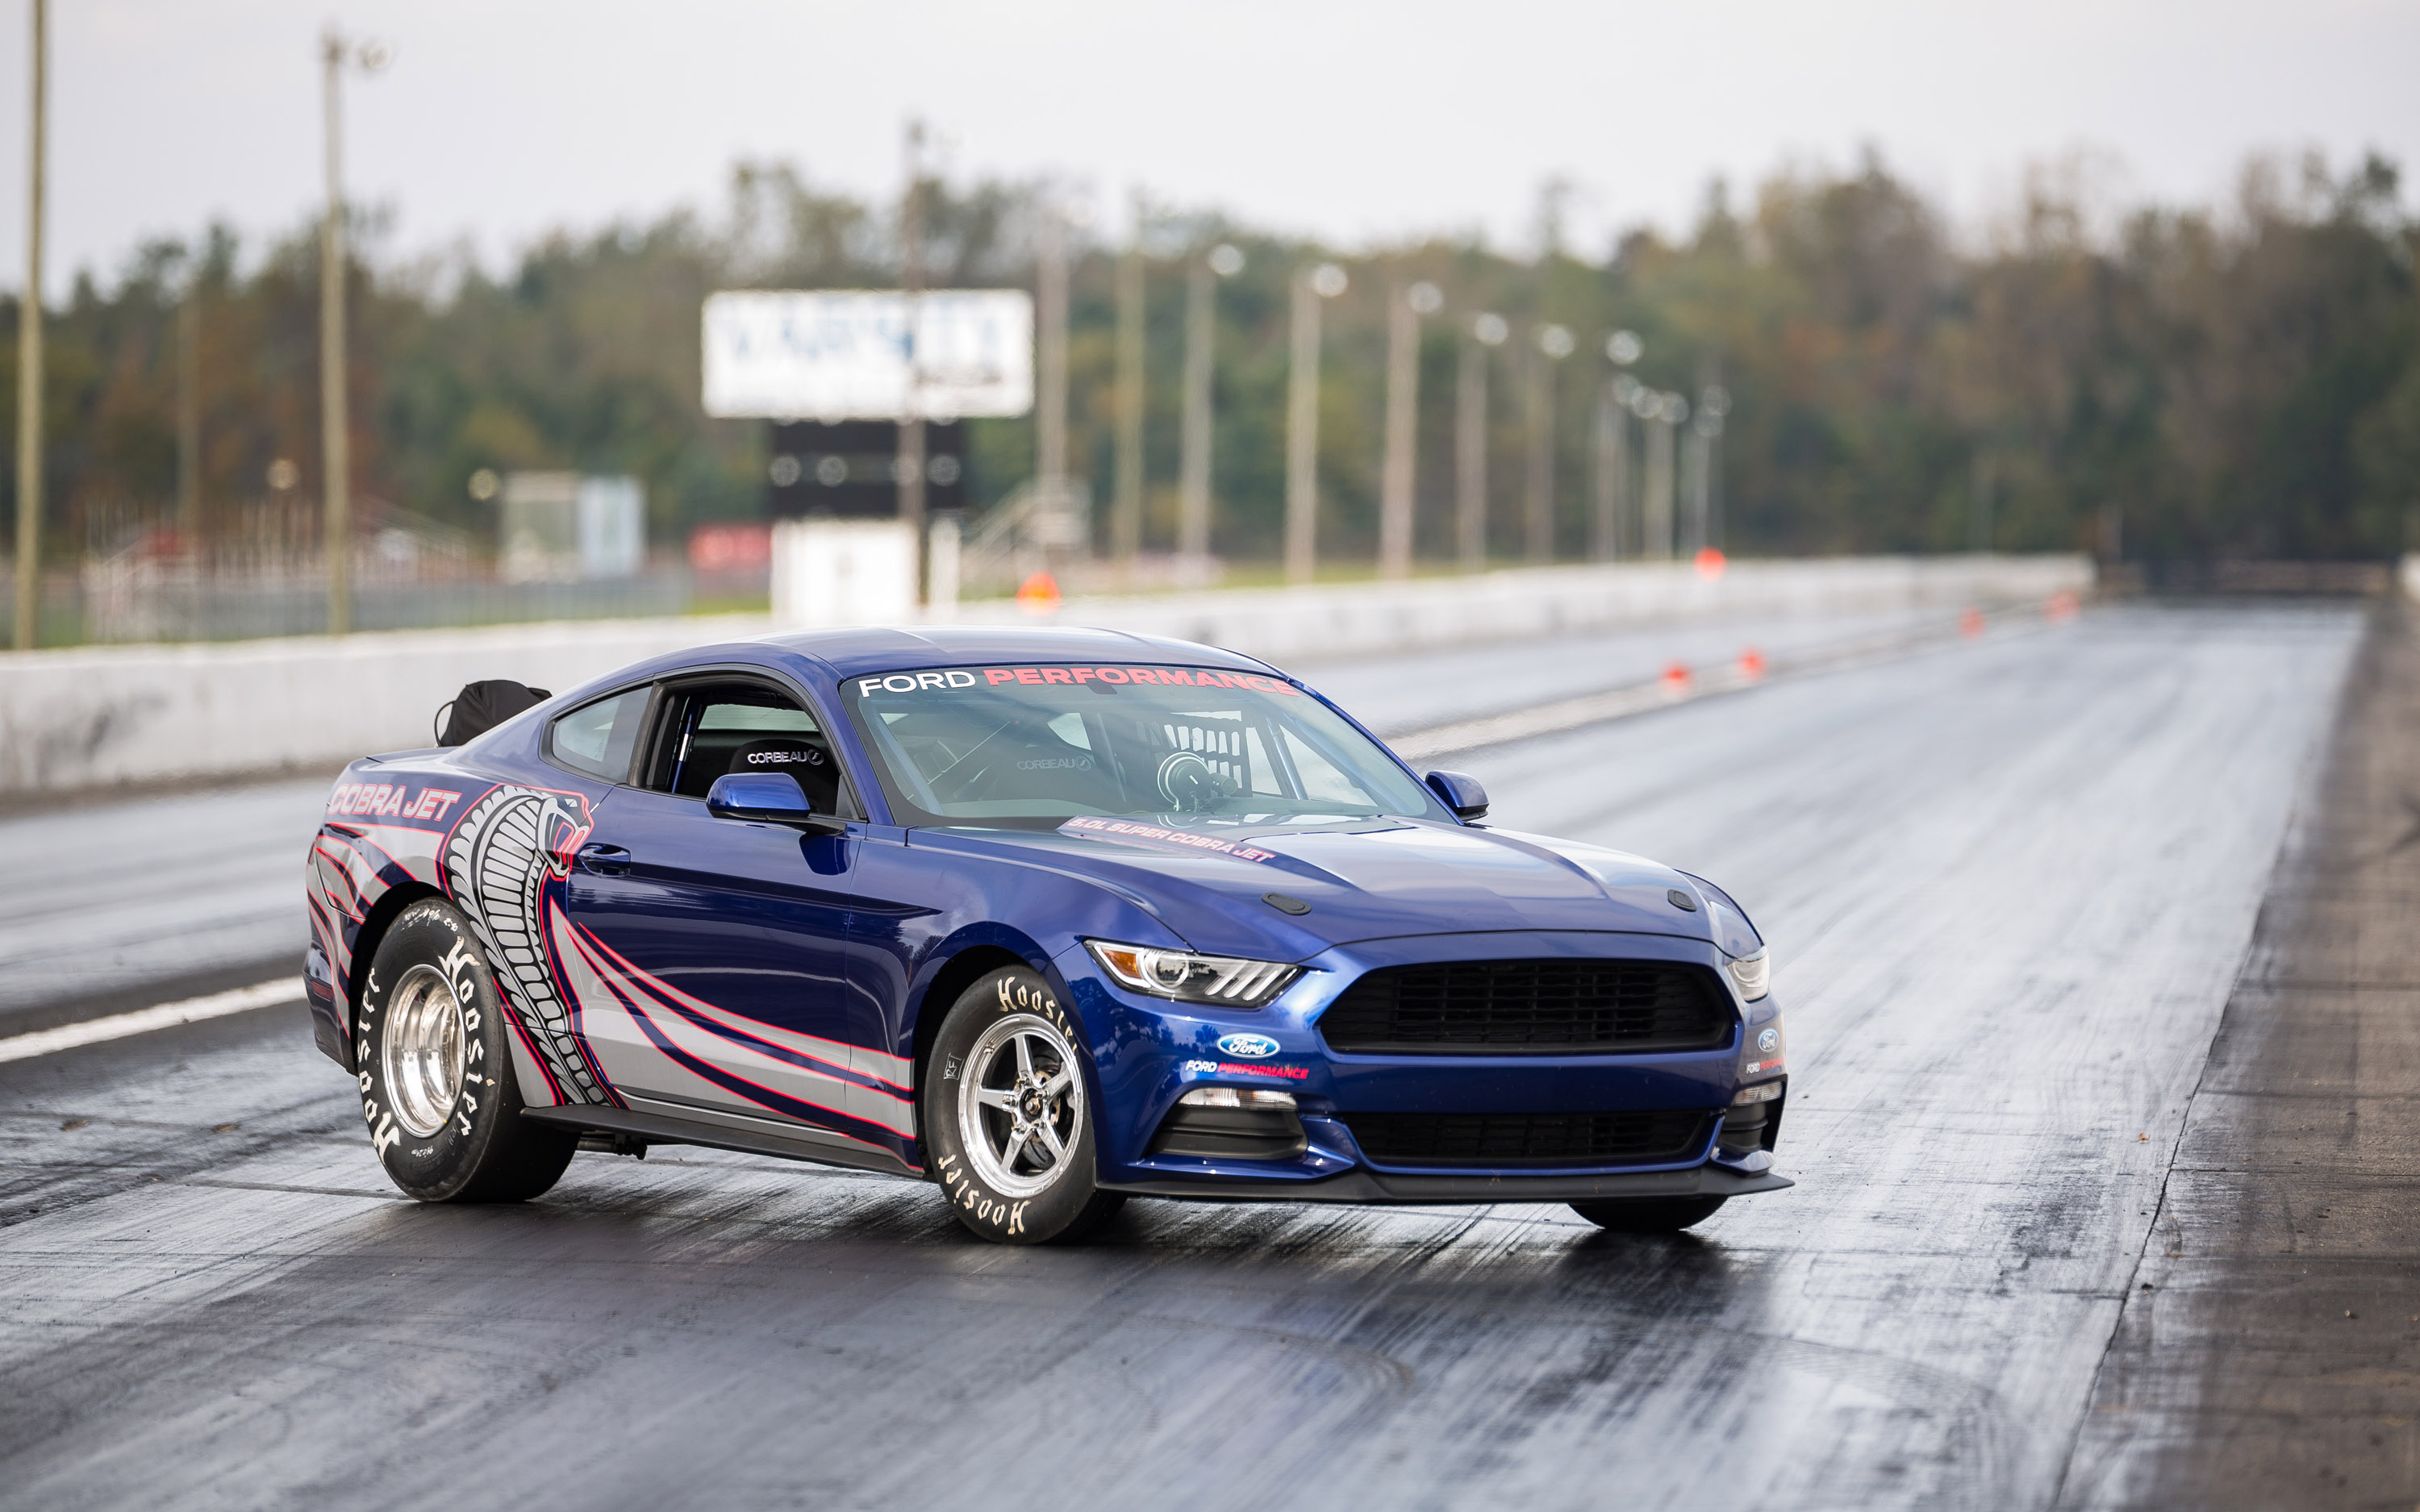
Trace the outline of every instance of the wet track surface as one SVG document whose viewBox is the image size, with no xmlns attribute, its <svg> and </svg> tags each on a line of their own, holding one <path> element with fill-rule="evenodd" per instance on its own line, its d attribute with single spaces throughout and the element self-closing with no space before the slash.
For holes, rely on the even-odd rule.
<svg viewBox="0 0 2420 1512">
<path fill-rule="evenodd" d="M 15 861 L 0 878 L 0 1035 L 193 994 L 260 981 L 293 965 L 306 934 L 300 895 L 301 856 L 320 816 L 333 774 L 213 791 L 169 795 L 106 806 L 75 806 L 0 820 L 0 848 Z"/>
<path fill-rule="evenodd" d="M 879 1506 L 2361 1504 L 2412 1489 L 2410 1418 L 2389 1429 L 2399 1473 L 2273 1487 L 2183 1477 L 2212 1419 L 2213 1315 L 2272 1283 L 2211 1267 L 2208 1304 L 2163 1341 L 2140 1300 L 2194 1246 L 2250 1222 L 2213 1186 L 2187 1211 L 2171 1165 L 2245 1168 L 2255 1128 L 2195 1092 L 2278 1076 L 2273 1018 L 2235 985 L 2298 802 L 2320 794 L 2341 691 L 2363 636 L 2357 607 L 2118 609 L 2009 640 L 1960 646 L 1457 758 L 1495 794 L 1497 823 L 1635 848 L 1722 881 L 1775 941 L 1794 1072 L 1780 1159 L 1796 1190 L 1735 1202 L 1687 1238 L 1605 1236 L 1559 1207 L 1390 1211 L 1140 1203 L 1080 1250 L 998 1250 L 961 1235 L 928 1187 L 704 1151 L 582 1157 L 549 1198 L 517 1210 L 428 1210 L 396 1198 L 370 1154 L 347 1081 L 311 1048 L 298 1006 L 0 1067 L 0 1505 L 349 1504 Z M 2350 1267 L 2413 1247 L 2401 1200 L 2370 1189 L 2328 1239 Z M 1460 654 L 1457 676 L 1529 676 L 1530 651 Z M 2362 1366 L 2409 1401 L 2411 1344 Z M 1321 677 L 1345 702 L 1402 668 Z M 2373 1088 L 2381 1124 L 2408 1110 L 2408 1079 Z M 2273 906 L 2262 941 L 2301 938 Z"/>
</svg>

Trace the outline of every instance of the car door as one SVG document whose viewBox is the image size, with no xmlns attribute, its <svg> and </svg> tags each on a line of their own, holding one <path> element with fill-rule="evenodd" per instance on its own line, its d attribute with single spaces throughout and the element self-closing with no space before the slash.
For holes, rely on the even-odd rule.
<svg viewBox="0 0 2420 1512">
<path fill-rule="evenodd" d="M 789 1120 L 871 1144 L 908 1132 L 906 1091 L 883 1075 L 892 1058 L 871 1050 L 871 1030 L 850 992 L 847 949 L 853 872 L 862 837 L 712 817 L 704 799 L 714 779 L 731 770 L 791 770 L 820 812 L 859 813 L 819 720 L 792 690 L 768 678 L 735 673 L 667 682 L 654 705 L 654 727 L 632 784 L 603 808 L 578 858 L 568 889 L 566 968 L 576 976 L 586 1032 L 623 1098 L 637 1109 L 707 1119 Z"/>
</svg>

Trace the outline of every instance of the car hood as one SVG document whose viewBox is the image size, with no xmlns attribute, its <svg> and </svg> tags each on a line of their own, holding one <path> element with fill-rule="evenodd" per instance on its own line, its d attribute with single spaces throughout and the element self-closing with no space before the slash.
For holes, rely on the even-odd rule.
<svg viewBox="0 0 2420 1512">
<path fill-rule="evenodd" d="M 1685 874 L 1627 853 L 1500 829 L 1392 819 L 1308 828 L 1182 825 L 1174 823 L 1074 822 L 1091 827 L 1038 831 L 962 828 L 917 829 L 910 842 L 1039 866 L 1100 882 L 1142 905 L 1196 950 L 1298 960 L 1352 941 L 1447 933 L 1525 931 L 1620 931 L 1709 940 L 1738 955 L 1757 948 L 1743 918 L 1712 904 L 1711 890 Z M 1308 914 L 1291 915 L 1264 901 L 1272 891 L 1311 905 Z M 1677 889 L 1699 906 L 1683 910 L 1669 896 Z"/>
</svg>

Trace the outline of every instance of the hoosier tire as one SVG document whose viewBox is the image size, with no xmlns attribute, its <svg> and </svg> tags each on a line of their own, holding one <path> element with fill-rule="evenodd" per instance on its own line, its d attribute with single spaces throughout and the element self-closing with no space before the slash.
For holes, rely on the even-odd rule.
<svg viewBox="0 0 2420 1512">
<path fill-rule="evenodd" d="M 932 1168 L 957 1220 L 973 1234 L 997 1242 L 1022 1244 L 1077 1242 L 1092 1233 L 1124 1206 L 1125 1196 L 1098 1191 L 1094 1114 L 1079 1031 L 1041 976 L 1027 967 L 996 970 L 970 987 L 951 1009 L 938 1034 L 919 1111 Z"/>
<path fill-rule="evenodd" d="M 1676 1233 L 1711 1216 L 1729 1200 L 1723 1196 L 1689 1196 L 1678 1197 L 1608 1199 L 1570 1203 L 1575 1212 L 1607 1231 L 1629 1234 Z"/>
<path fill-rule="evenodd" d="M 576 1134 L 525 1121 L 514 1072 L 504 1009 L 469 922 L 450 903 L 431 898 L 409 906 L 389 928 L 373 959 L 357 1019 L 356 1056 L 365 1118 L 380 1160 L 399 1189 L 421 1201 L 471 1203 L 522 1201 L 546 1192 L 561 1177 L 576 1149 Z"/>
</svg>

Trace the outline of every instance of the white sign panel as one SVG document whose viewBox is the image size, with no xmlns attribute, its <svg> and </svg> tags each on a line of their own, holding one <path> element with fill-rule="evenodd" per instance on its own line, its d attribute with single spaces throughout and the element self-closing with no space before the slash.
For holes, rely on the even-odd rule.
<svg viewBox="0 0 2420 1512">
<path fill-rule="evenodd" d="M 711 294 L 703 312 L 704 407 L 714 417 L 824 420 L 1019 416 L 1032 409 L 1033 317 L 1031 297 L 1021 290 L 940 290 L 917 296 L 911 341 L 908 297 L 894 291 L 746 291 Z"/>
</svg>

